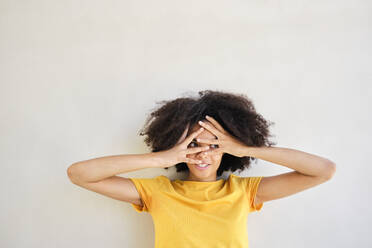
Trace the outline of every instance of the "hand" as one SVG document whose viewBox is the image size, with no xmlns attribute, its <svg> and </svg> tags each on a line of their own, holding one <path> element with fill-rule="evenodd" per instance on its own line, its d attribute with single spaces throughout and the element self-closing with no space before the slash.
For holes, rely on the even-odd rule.
<svg viewBox="0 0 372 248">
<path fill-rule="evenodd" d="M 206 118 L 209 122 L 213 124 L 213 125 L 208 124 L 200 121 L 199 124 L 207 130 L 214 134 L 218 139 L 197 139 L 198 142 L 209 144 L 217 144 L 219 147 L 210 151 L 206 152 L 206 154 L 223 153 L 228 153 L 237 157 L 241 157 L 245 156 L 244 151 L 247 146 L 243 143 L 224 130 L 222 126 L 213 118 L 207 115 Z"/>
<path fill-rule="evenodd" d="M 192 159 L 187 157 L 188 154 L 196 153 L 208 150 L 210 146 L 206 147 L 198 147 L 188 148 L 189 144 L 205 129 L 201 128 L 192 133 L 187 137 L 186 136 L 188 131 L 189 125 L 187 127 L 175 146 L 165 151 L 159 151 L 159 155 L 161 159 L 160 167 L 164 168 L 169 167 L 182 162 L 195 164 L 196 163 L 200 163 L 203 161 Z"/>
</svg>

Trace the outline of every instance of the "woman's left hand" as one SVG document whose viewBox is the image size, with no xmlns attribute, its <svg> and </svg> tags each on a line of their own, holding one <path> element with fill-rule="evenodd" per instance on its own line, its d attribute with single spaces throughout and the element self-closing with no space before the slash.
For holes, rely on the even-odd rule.
<svg viewBox="0 0 372 248">
<path fill-rule="evenodd" d="M 219 147 L 210 151 L 205 152 L 206 154 L 221 153 L 228 153 L 232 155 L 237 157 L 241 157 L 246 156 L 244 151 L 247 147 L 245 144 L 238 140 L 226 131 L 223 128 L 215 119 L 207 115 L 206 118 L 209 122 L 213 124 L 213 125 L 199 121 L 198 125 L 200 125 L 215 135 L 218 139 L 202 139 L 198 138 L 197 141 L 202 143 L 211 144 L 217 144 Z"/>
</svg>

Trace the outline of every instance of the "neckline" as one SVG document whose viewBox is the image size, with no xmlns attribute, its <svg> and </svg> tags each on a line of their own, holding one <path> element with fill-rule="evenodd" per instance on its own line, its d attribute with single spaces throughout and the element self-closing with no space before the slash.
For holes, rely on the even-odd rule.
<svg viewBox="0 0 372 248">
<path fill-rule="evenodd" d="M 210 184 L 219 183 L 225 181 L 227 181 L 231 174 L 230 174 L 228 178 L 226 180 L 222 178 L 215 181 L 193 181 L 183 180 L 177 179 L 174 181 L 179 182 L 180 182 L 184 184 L 193 184 L 191 185 L 197 184 L 206 185 Z"/>
<path fill-rule="evenodd" d="M 220 181 L 225 180 L 223 178 L 215 181 L 197 181 L 181 180 L 177 179 L 178 181 L 182 181 L 183 183 L 194 184 L 202 183 L 203 184 L 207 184 L 216 183 Z"/>
</svg>

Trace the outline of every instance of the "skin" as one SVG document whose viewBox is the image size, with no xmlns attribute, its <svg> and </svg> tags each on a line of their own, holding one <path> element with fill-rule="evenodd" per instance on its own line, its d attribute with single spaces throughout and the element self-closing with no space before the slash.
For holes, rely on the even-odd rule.
<svg viewBox="0 0 372 248">
<path fill-rule="evenodd" d="M 128 154 L 109 156 L 76 162 L 68 168 L 67 173 L 73 183 L 90 190 L 115 199 L 142 205 L 140 196 L 131 180 L 115 175 L 146 168 L 157 168 L 164 165 L 164 161 L 171 160 L 166 167 L 170 167 L 177 163 L 185 161 L 185 156 L 189 156 L 187 164 L 190 171 L 188 180 L 205 182 L 216 181 L 217 169 L 225 152 L 238 157 L 249 156 L 287 167 L 293 171 L 267 177 L 263 177 L 259 185 L 253 205 L 289 196 L 305 190 L 330 180 L 335 173 L 336 169 L 335 163 L 325 158 L 312 154 L 289 148 L 271 147 L 248 147 L 233 137 L 215 120 L 211 117 L 206 116 L 207 121 L 192 128 L 194 130 L 200 127 L 206 128 L 197 132 L 190 132 L 192 137 L 186 137 L 188 126 L 177 143 L 185 143 L 162 153 Z M 211 149 L 206 153 L 199 148 L 187 148 L 189 153 L 185 153 L 185 148 L 190 145 L 193 138 L 201 138 L 197 145 L 205 146 L 217 144 L 218 148 Z M 211 167 L 204 171 L 196 170 L 194 162 L 200 159 L 213 163 Z M 197 160 L 191 160 L 193 156 Z"/>
<path fill-rule="evenodd" d="M 186 163 L 189 169 L 189 174 L 186 180 L 189 181 L 196 181 L 205 182 L 216 181 L 217 175 L 217 171 L 220 165 L 222 159 L 223 153 L 221 152 L 217 152 L 212 154 L 204 151 L 196 153 L 188 154 L 187 157 L 194 159 L 201 160 L 206 163 L 211 164 L 208 168 L 204 170 L 200 170 L 196 168 L 196 164 L 190 163 Z M 201 142 L 197 142 L 194 138 L 194 141 L 189 144 L 189 147 L 199 147 L 210 146 L 209 150 L 215 150 L 219 146 L 215 144 L 210 144 Z M 216 139 L 216 136 L 208 130 L 204 130 L 195 138 L 208 139 Z M 197 124 L 190 129 L 190 133 L 196 131 L 202 127 L 201 125 Z M 205 123 L 212 125 L 209 121 L 204 120 Z"/>
</svg>

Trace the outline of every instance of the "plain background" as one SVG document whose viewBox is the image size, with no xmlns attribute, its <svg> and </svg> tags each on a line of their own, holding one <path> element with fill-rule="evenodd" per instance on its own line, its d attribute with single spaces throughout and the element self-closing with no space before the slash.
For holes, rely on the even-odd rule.
<svg viewBox="0 0 372 248">
<path fill-rule="evenodd" d="M 127 203 L 118 201 L 78 187 L 69 181 L 65 170 L 74 162 L 108 155 L 145 153 L 149 151 L 138 132 L 157 101 L 172 99 L 207 88 L 245 94 L 254 102 L 258 112 L 274 123 L 271 129 L 278 147 L 289 147 L 325 157 L 337 163 L 337 172 L 330 181 L 294 195 L 265 203 L 261 211 L 252 213 L 247 220 L 249 241 L 252 248 L 284 247 L 289 248 L 370 247 L 372 160 L 370 154 L 372 90 L 371 82 L 372 4 L 368 0 L 344 1 L 299 1 L 295 0 L 275 1 L 181 1 L 177 0 L 85 1 L 19 1 L 1 0 L 0 5 L 0 93 L 1 137 L 0 142 L 1 162 L 0 247 L 111 247 L 154 247 L 154 229 L 151 217 L 148 213 L 139 214 Z M 260 160 L 240 176 L 274 175 L 291 170 L 285 167 Z M 163 174 L 173 179 L 180 178 L 174 167 L 168 171 L 161 169 L 146 169 L 122 175 L 128 177 L 152 177 Z"/>
</svg>

